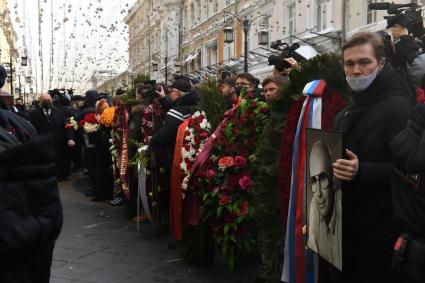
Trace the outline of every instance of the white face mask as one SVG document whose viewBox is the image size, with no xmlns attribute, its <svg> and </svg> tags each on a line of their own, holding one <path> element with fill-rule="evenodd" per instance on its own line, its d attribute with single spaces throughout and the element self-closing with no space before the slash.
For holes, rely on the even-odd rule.
<svg viewBox="0 0 425 283">
<path fill-rule="evenodd" d="M 348 84 L 353 91 L 358 92 L 362 91 L 368 88 L 376 78 L 377 75 L 379 71 L 379 65 L 370 75 L 362 77 L 354 77 L 346 76 L 346 80 Z"/>
</svg>

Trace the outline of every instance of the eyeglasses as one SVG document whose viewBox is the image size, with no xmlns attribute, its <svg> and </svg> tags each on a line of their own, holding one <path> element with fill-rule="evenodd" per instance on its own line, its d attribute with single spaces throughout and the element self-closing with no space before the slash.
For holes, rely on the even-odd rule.
<svg viewBox="0 0 425 283">
<path fill-rule="evenodd" d="M 328 189 L 329 184 L 329 180 L 327 174 L 325 173 L 321 173 L 319 174 L 310 178 L 312 191 L 315 194 L 319 187 L 320 187 L 320 189 L 324 191 Z"/>
<path fill-rule="evenodd" d="M 246 83 L 236 83 L 236 87 L 248 87 L 252 86 L 252 84 Z"/>
</svg>

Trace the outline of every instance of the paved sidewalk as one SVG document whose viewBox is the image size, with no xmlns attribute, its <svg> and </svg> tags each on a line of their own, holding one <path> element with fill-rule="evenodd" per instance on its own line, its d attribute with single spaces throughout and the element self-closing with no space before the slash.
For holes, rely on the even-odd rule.
<svg viewBox="0 0 425 283">
<path fill-rule="evenodd" d="M 172 241 L 172 236 L 167 235 L 156 238 L 152 236 L 151 224 L 142 224 L 141 231 L 136 232 L 136 224 L 129 222 L 125 217 L 125 207 L 113 207 L 106 203 L 93 203 L 84 194 L 85 188 L 90 185 L 87 177 L 77 174 L 68 181 L 60 183 L 60 188 L 64 211 L 64 225 L 60 236 L 56 244 L 52 269 L 52 283 L 73 282 L 113 282 L 143 283 L 158 282 L 195 283 L 237 283 L 254 282 L 254 276 L 255 268 L 252 263 L 231 274 L 226 271 L 223 263 L 217 263 L 207 269 L 199 269 L 189 265 L 182 260 L 175 250 L 169 250 L 166 245 Z"/>
</svg>

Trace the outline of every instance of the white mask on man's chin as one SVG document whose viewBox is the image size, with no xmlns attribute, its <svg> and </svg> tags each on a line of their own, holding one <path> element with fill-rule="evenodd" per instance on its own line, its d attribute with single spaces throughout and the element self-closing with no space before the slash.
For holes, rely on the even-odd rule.
<svg viewBox="0 0 425 283">
<path fill-rule="evenodd" d="M 379 66 L 377 66 L 377 67 L 370 75 L 361 77 L 354 77 L 346 76 L 346 80 L 351 89 L 355 92 L 360 92 L 366 90 L 373 82 L 376 78 L 379 71 Z"/>
</svg>

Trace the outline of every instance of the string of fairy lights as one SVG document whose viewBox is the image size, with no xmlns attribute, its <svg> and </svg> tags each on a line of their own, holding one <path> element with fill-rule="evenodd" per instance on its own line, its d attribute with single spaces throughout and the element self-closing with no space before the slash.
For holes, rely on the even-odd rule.
<svg viewBox="0 0 425 283">
<path fill-rule="evenodd" d="M 136 0 L 26 0 L 9 0 L 8 4 L 15 31 L 18 36 L 17 44 L 20 55 L 25 54 L 29 60 L 29 64 L 25 70 L 26 75 L 33 78 L 32 85 L 36 93 L 42 93 L 51 88 L 75 88 L 75 93 L 80 94 L 91 88 L 91 76 L 98 71 L 105 71 L 124 72 L 128 67 L 128 28 L 123 21 L 129 10 L 134 4 Z"/>
</svg>

